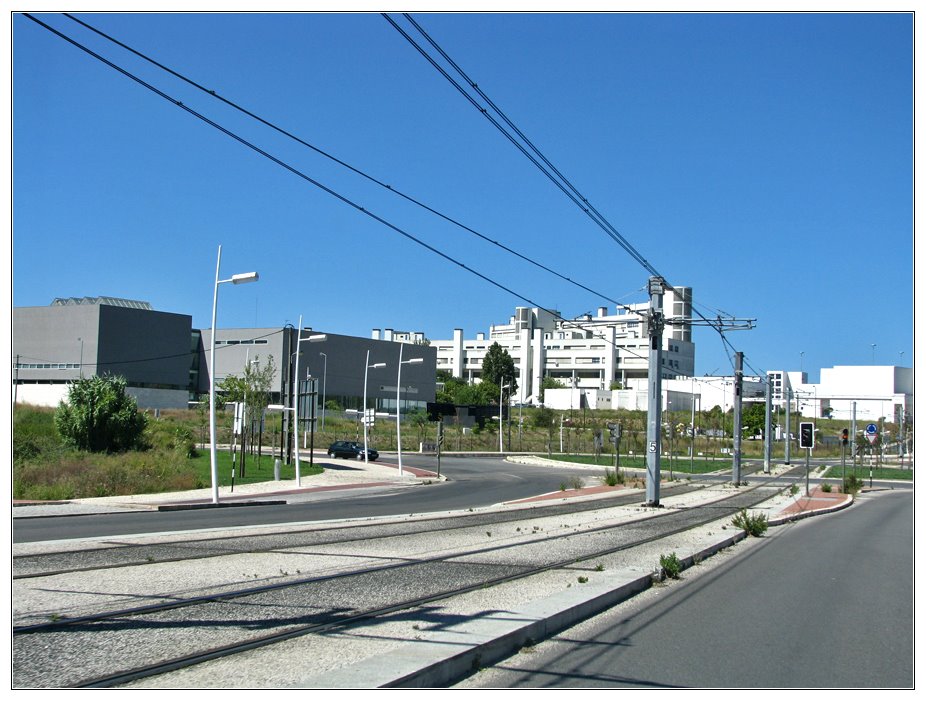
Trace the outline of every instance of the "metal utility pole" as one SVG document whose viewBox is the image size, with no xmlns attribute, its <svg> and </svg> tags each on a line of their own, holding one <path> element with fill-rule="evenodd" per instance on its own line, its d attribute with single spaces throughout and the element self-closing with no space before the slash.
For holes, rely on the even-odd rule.
<svg viewBox="0 0 926 701">
<path fill-rule="evenodd" d="M 770 374 L 767 374 L 766 396 L 765 419 L 765 435 L 764 458 L 764 474 L 770 474 L 771 462 L 772 442 L 773 438 L 772 433 L 772 380 Z"/>
<path fill-rule="evenodd" d="M 662 402 L 661 392 L 662 338 L 664 319 L 662 308 L 665 282 L 662 278 L 653 276 L 649 280 L 648 289 L 650 296 L 650 307 L 647 318 L 647 328 L 650 342 L 648 361 L 648 386 L 647 448 L 646 461 L 647 470 L 646 489 L 646 503 L 651 506 L 659 506 Z"/>
<path fill-rule="evenodd" d="M 858 452 L 855 447 L 855 402 L 852 402 L 852 430 L 849 436 L 850 444 L 849 442 L 849 447 L 852 451 L 852 474 L 855 474 L 855 469 L 856 456 Z"/>
<path fill-rule="evenodd" d="M 791 436 L 791 423 L 790 414 L 792 398 L 792 391 L 789 384 L 787 391 L 786 420 L 785 453 L 785 464 L 790 466 Z"/>
<path fill-rule="evenodd" d="M 734 422 L 732 479 L 734 486 L 739 486 L 741 481 L 742 441 L 742 414 L 743 352 L 735 352 L 734 405 Z"/>
</svg>

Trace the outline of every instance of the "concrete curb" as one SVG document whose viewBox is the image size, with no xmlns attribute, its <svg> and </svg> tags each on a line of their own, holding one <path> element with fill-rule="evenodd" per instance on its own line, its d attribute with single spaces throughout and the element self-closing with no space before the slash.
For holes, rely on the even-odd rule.
<svg viewBox="0 0 926 701">
<path fill-rule="evenodd" d="M 643 592 L 666 576 L 658 571 L 641 576 L 637 571 L 626 570 L 610 577 L 609 581 L 598 584 L 584 584 L 529 603 L 518 611 L 496 611 L 435 632 L 427 639 L 409 642 L 395 650 L 357 663 L 348 668 L 305 679 L 303 688 L 435 688 L 447 686 L 485 666 L 495 664 L 534 642 L 548 638 Z M 680 559 L 682 572 L 746 538 L 746 531 L 738 530 L 731 535 Z M 821 508 L 767 520 L 770 527 L 783 525 L 812 516 L 832 513 L 847 508 L 855 502 L 851 494 L 849 499 L 831 507 Z"/>
<path fill-rule="evenodd" d="M 410 642 L 395 650 L 342 669 L 304 680 L 302 688 L 433 688 L 446 686 L 483 667 L 501 661 L 523 647 L 547 638 L 611 607 L 634 597 L 665 577 L 660 572 L 643 575 L 626 569 L 605 583 L 585 585 L 569 589 L 531 603 L 520 610 L 494 612 L 439 631 L 426 640 Z M 738 532 L 681 559 L 683 570 L 733 545 L 746 537 L 744 530 Z"/>
<path fill-rule="evenodd" d="M 227 501 L 216 503 L 193 503 L 161 504 L 156 507 L 156 511 L 176 511 L 206 509 L 237 507 L 283 505 L 287 503 L 285 500 L 266 500 L 260 501 L 256 500 L 240 501 Z"/>
<path fill-rule="evenodd" d="M 854 496 L 850 494 L 848 499 L 830 507 L 814 509 L 773 519 L 769 519 L 768 523 L 770 527 L 779 526 L 813 516 L 836 512 L 849 507 L 854 503 Z"/>
</svg>

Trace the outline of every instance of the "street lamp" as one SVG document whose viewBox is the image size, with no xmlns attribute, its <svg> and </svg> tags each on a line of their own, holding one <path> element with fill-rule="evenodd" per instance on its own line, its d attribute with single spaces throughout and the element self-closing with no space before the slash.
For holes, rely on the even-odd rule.
<svg viewBox="0 0 926 701">
<path fill-rule="evenodd" d="M 396 418 L 398 460 L 400 477 L 403 476 L 403 471 L 401 447 L 401 413 L 400 409 L 401 393 L 401 372 L 403 364 L 419 364 L 423 363 L 423 358 L 415 358 L 403 361 L 402 356 L 404 347 L 404 343 L 400 343 L 399 360 L 398 364 L 397 383 Z"/>
<path fill-rule="evenodd" d="M 504 413 L 503 408 L 503 395 L 504 389 L 510 388 L 511 384 L 502 384 L 500 387 L 499 419 L 499 452 L 503 454 L 503 424 L 502 422 Z"/>
<path fill-rule="evenodd" d="M 297 487 L 301 486 L 301 480 L 300 459 L 298 443 L 298 426 L 299 386 L 300 381 L 299 370 L 299 344 L 304 341 L 313 342 L 319 342 L 327 340 L 327 336 L 323 334 L 313 335 L 305 338 L 301 338 L 302 324 L 302 314 L 299 319 L 296 348 L 295 375 L 294 381 L 295 385 L 295 389 L 293 401 L 293 419 L 295 423 L 295 463 L 296 481 Z"/>
<path fill-rule="evenodd" d="M 327 366 L 327 353 L 321 352 L 318 354 L 324 358 L 323 385 L 322 414 L 322 431 L 325 427 L 326 403 L 326 388 Z"/>
<path fill-rule="evenodd" d="M 367 403 L 368 370 L 385 367 L 387 363 L 376 363 L 370 366 L 369 359 L 370 352 L 368 349 L 366 355 L 364 378 L 363 406 L 364 442 L 364 462 L 368 465 L 368 434 L 369 418 L 366 413 Z"/>
<path fill-rule="evenodd" d="M 216 319 L 218 286 L 223 283 L 242 284 L 257 281 L 259 277 L 257 272 L 252 272 L 233 275 L 230 279 L 220 280 L 219 275 L 221 259 L 221 244 L 218 249 L 213 301 L 210 360 L 210 452 L 212 495 L 212 501 L 217 504 L 219 502 L 218 485 L 216 443 L 215 389 L 216 366 L 215 361 L 216 335 Z"/>
</svg>

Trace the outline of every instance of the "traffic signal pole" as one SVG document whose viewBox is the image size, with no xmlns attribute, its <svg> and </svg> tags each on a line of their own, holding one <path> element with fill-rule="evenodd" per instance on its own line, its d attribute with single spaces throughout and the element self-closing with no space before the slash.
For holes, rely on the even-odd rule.
<svg viewBox="0 0 926 701">
<path fill-rule="evenodd" d="M 815 442 L 815 427 L 813 422 L 801 422 L 799 426 L 799 447 L 806 450 L 805 490 L 805 495 L 810 497 L 809 486 L 810 460 L 810 455 Z"/>
</svg>

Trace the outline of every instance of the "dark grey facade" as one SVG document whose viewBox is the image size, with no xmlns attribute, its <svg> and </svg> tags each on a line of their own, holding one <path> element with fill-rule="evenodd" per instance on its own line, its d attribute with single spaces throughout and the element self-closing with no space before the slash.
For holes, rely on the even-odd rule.
<svg viewBox="0 0 926 701">
<path fill-rule="evenodd" d="M 191 316 L 155 311 L 147 303 L 111 298 L 57 299 L 48 307 L 22 307 L 13 309 L 14 400 L 20 402 L 54 407 L 66 396 L 68 383 L 84 376 L 112 374 L 125 377 L 130 391 L 141 408 L 182 408 L 210 391 L 211 329 L 193 330 Z M 299 381 L 315 377 L 319 406 L 323 400 L 333 400 L 343 409 L 362 409 L 367 352 L 370 365 L 385 363 L 384 367 L 368 370 L 367 406 L 392 413 L 395 409 L 399 353 L 401 347 L 404 361 L 421 358 L 420 364 L 402 364 L 402 413 L 435 401 L 436 349 L 428 346 L 384 341 L 303 329 L 302 337 L 324 334 L 324 342 L 302 342 L 299 360 Z M 272 381 L 272 403 L 293 404 L 298 329 L 289 326 L 278 328 L 218 329 L 216 352 L 216 385 L 230 375 L 243 376 L 247 362 L 258 361 L 263 368 L 272 360 L 275 369 Z"/>
<path fill-rule="evenodd" d="M 66 394 L 67 383 L 84 376 L 112 374 L 125 377 L 129 391 L 143 408 L 164 408 L 185 406 L 189 395 L 191 359 L 190 345 L 192 318 L 188 315 L 155 311 L 144 303 L 106 298 L 87 298 L 67 304 L 55 304 L 45 307 L 22 307 L 13 309 L 13 352 L 16 401 L 55 406 Z"/>
<path fill-rule="evenodd" d="M 305 327 L 302 332 L 301 353 L 299 360 L 299 379 L 303 381 L 310 377 L 317 379 L 318 401 L 333 400 L 343 409 L 360 409 L 364 392 L 364 375 L 369 350 L 369 366 L 385 362 L 385 367 L 369 369 L 367 375 L 367 407 L 393 412 L 395 407 L 400 343 L 342 335 Z M 247 363 L 258 358 L 262 367 L 273 357 L 275 371 L 272 386 L 273 402 L 291 405 L 296 361 L 297 329 L 290 327 L 278 328 L 217 329 L 216 383 L 230 375 L 242 376 Z M 422 358 L 421 364 L 403 363 L 402 368 L 402 412 L 436 401 L 436 349 L 425 345 L 403 344 L 402 361 Z M 199 361 L 200 368 L 198 390 L 203 396 L 209 392 L 211 329 L 200 331 L 202 339 Z M 325 341 L 312 342 L 305 339 L 324 334 Z"/>
</svg>

